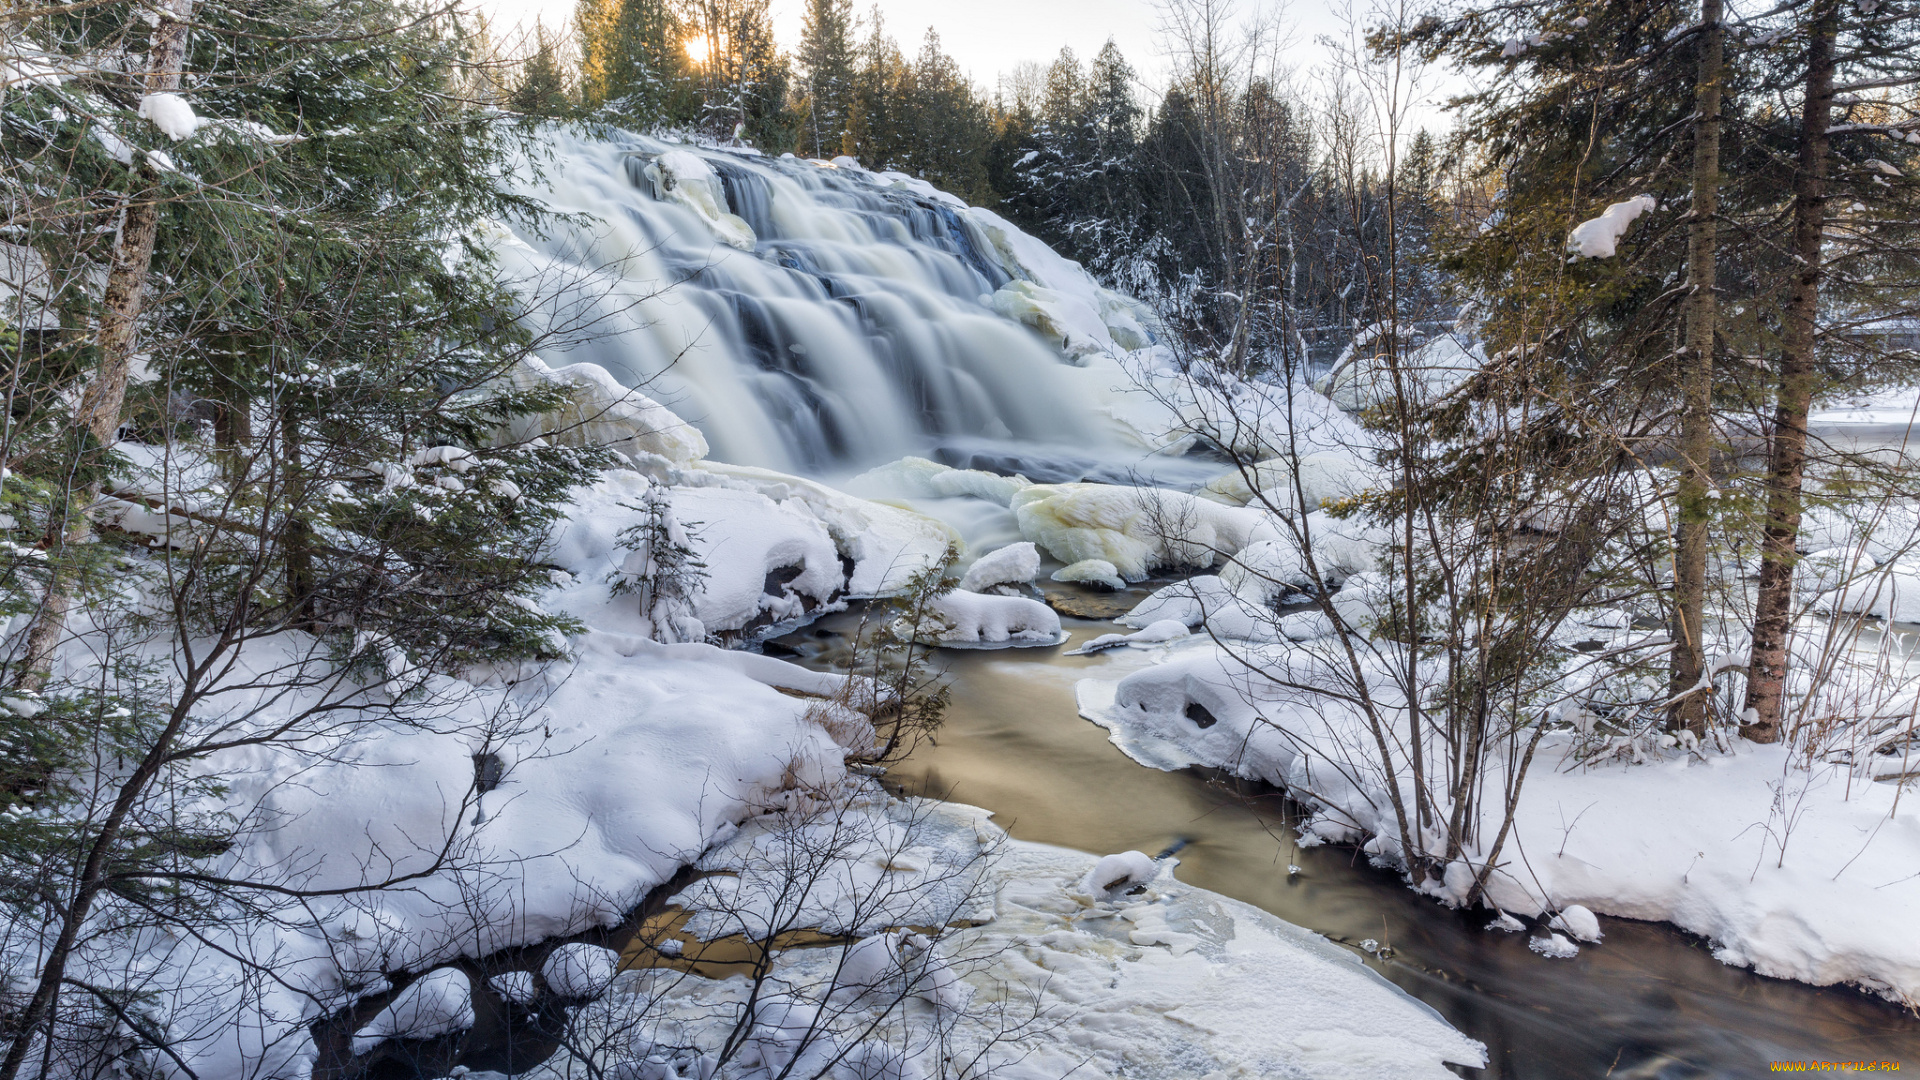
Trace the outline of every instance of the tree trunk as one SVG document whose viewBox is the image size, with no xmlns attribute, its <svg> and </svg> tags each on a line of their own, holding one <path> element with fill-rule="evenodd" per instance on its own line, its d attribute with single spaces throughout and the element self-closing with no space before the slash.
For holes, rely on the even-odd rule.
<svg viewBox="0 0 1920 1080">
<path fill-rule="evenodd" d="M 1711 482 L 1713 351 L 1717 320 L 1716 280 L 1717 208 L 1723 55 L 1722 0 L 1702 0 L 1703 38 L 1695 91 L 1691 209 L 1688 230 L 1688 272 L 1690 288 L 1685 311 L 1685 344 L 1682 358 L 1681 475 L 1678 489 L 1671 675 L 1670 693 L 1677 698 L 1669 713 L 1667 726 L 1705 736 L 1708 694 L 1697 690 L 1706 674 L 1703 621 L 1707 580 L 1707 542 L 1714 501 Z"/>
<path fill-rule="evenodd" d="M 104 291 L 97 338 L 98 364 L 82 395 L 73 423 L 79 454 L 93 454 L 110 445 L 121 422 L 136 333 L 158 231 L 158 174 L 151 164 L 136 155 L 134 167 L 142 186 L 127 201 Z M 56 566 L 29 631 L 16 687 L 36 692 L 43 688 L 51 672 L 54 652 L 64 635 L 74 582 L 72 572 Z M 194 0 L 164 0 L 149 39 L 149 65 L 143 88 L 149 94 L 175 91 L 179 88 Z M 50 538 L 50 545 L 60 551 L 84 539 L 91 529 L 85 515 L 99 495 L 97 483 L 86 490 L 81 516 L 64 534 Z"/>
<path fill-rule="evenodd" d="M 1754 742 L 1771 743 L 1781 739 L 1788 636 L 1791 628 L 1794 573 L 1808 435 L 1806 425 L 1814 384 L 1817 316 L 1822 275 L 1825 180 L 1830 142 L 1828 131 L 1834 95 L 1834 49 L 1839 13 L 1835 0 L 1825 0 L 1816 7 L 1809 43 L 1793 210 L 1796 275 L 1786 311 L 1767 487 L 1767 508 L 1745 709 L 1748 722 L 1743 734 Z"/>
</svg>

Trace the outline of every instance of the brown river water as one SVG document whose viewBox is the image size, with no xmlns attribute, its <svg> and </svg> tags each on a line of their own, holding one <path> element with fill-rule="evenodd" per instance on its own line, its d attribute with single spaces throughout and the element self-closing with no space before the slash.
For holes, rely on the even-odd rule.
<svg viewBox="0 0 1920 1080">
<path fill-rule="evenodd" d="M 1716 962 L 1704 941 L 1665 925 L 1602 917 L 1606 940 L 1569 960 L 1548 960 L 1527 950 L 1526 935 L 1488 931 L 1489 912 L 1456 912 L 1413 893 L 1392 873 L 1372 868 L 1350 847 L 1299 848 L 1293 841 L 1293 805 L 1273 789 L 1191 771 L 1165 773 L 1133 763 L 1075 710 L 1074 683 L 1085 677 L 1115 678 L 1148 658 L 1130 649 L 1083 658 L 1049 648 L 992 651 L 943 650 L 938 658 L 951 680 L 952 700 L 939 735 L 891 773 L 900 790 L 984 806 L 1014 837 L 1103 853 L 1134 849 L 1153 854 L 1182 841 L 1177 878 L 1249 903 L 1362 951 L 1368 964 L 1490 1048 L 1490 1066 L 1463 1075 L 1506 1078 L 1612 1077 L 1629 1078 L 1750 1077 L 1768 1073 L 1771 1061 L 1890 1061 L 1920 1071 L 1920 1018 L 1862 992 L 1769 979 Z M 825 620 L 780 641 L 798 662 L 824 667 L 845 659 L 859 619 L 850 613 Z M 1062 617 L 1076 644 L 1124 628 L 1099 619 Z M 1093 614 L 1102 606 L 1096 597 L 1055 596 Z M 1137 597 L 1118 596 L 1105 606 L 1121 612 Z"/>
</svg>

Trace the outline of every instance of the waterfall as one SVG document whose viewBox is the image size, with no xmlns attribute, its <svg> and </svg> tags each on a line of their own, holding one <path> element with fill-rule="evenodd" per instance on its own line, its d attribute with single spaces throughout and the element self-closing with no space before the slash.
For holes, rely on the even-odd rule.
<svg viewBox="0 0 1920 1080">
<path fill-rule="evenodd" d="M 716 459 L 813 475 L 845 474 L 913 454 L 973 465 L 1028 461 L 1049 447 L 1055 461 L 1099 460 L 1129 445 L 1119 425 L 1099 410 L 1096 383 L 1122 380 L 1112 358 L 1153 343 L 1146 313 L 999 218 L 898 174 L 874 174 L 843 158 L 830 163 L 676 144 L 623 133 L 597 138 L 555 128 L 545 133 L 540 181 L 523 189 L 562 215 L 540 230 L 517 226 L 496 245 L 504 268 L 527 299 L 526 324 L 553 337 L 542 356 L 553 367 L 589 362 L 667 405 L 703 432 Z"/>
</svg>

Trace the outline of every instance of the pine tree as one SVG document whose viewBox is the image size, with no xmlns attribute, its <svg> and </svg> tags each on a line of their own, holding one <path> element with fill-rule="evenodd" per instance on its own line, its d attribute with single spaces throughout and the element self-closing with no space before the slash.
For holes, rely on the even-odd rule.
<svg viewBox="0 0 1920 1080">
<path fill-rule="evenodd" d="M 542 24 L 536 23 L 536 49 L 524 64 L 517 83 L 508 100 L 509 107 L 529 117 L 555 118 L 567 116 L 573 111 L 574 105 L 565 72 L 560 62 L 554 43 Z"/>
<path fill-rule="evenodd" d="M 809 0 L 797 60 L 805 74 L 806 120 L 802 140 L 812 157 L 825 158 L 841 154 L 849 135 L 855 83 L 852 0 Z"/>
</svg>

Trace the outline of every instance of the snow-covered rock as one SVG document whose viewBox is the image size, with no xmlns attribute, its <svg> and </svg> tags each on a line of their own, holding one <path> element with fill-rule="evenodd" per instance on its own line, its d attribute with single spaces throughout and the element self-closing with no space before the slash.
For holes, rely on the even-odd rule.
<svg viewBox="0 0 1920 1080">
<path fill-rule="evenodd" d="M 1352 452 L 1319 451 L 1296 458 L 1268 458 L 1246 467 L 1229 470 L 1206 484 L 1199 494 L 1235 506 L 1245 506 L 1261 493 L 1264 504 L 1277 509 L 1293 509 L 1300 505 L 1310 512 L 1357 495 L 1384 482 L 1377 469 Z M 1305 498 L 1298 497 L 1293 486 L 1297 483 Z"/>
<path fill-rule="evenodd" d="M 695 153 L 682 149 L 671 149 L 660 154 L 644 169 L 656 199 L 676 203 L 694 214 L 721 242 L 744 251 L 753 251 L 756 240 L 751 224 L 727 210 L 726 194 L 719 177 L 708 163 Z"/>
<path fill-rule="evenodd" d="M 944 645 L 1000 646 L 1049 646 L 1058 644 L 1065 639 L 1058 616 L 1048 605 L 1027 597 L 975 593 L 957 589 L 931 599 L 925 615 L 912 630 L 915 640 Z"/>
<path fill-rule="evenodd" d="M 553 950 L 542 965 L 541 975 L 550 990 L 560 998 L 570 1000 L 588 1000 L 603 994 L 616 973 L 618 956 L 613 950 L 589 944 L 574 942 L 560 945 Z"/>
<path fill-rule="evenodd" d="M 1160 873 L 1160 865 L 1153 859 L 1140 851 L 1127 851 L 1102 857 L 1080 882 L 1080 890 L 1088 895 L 1101 898 L 1109 898 L 1150 882 Z"/>
<path fill-rule="evenodd" d="M 1550 920 L 1549 925 L 1552 929 L 1563 931 L 1579 941 L 1596 942 L 1601 941 L 1602 933 L 1597 917 L 1587 908 L 1578 904 L 1572 904 L 1564 908 Z"/>
<path fill-rule="evenodd" d="M 557 384 L 569 390 L 571 405 L 547 414 L 515 418 L 507 433 L 514 442 L 540 437 L 565 445 L 604 445 L 642 464 L 658 459 L 682 468 L 706 456 L 710 449 L 703 435 L 664 406 L 638 391 L 621 385 L 606 369 L 592 363 L 577 363 L 553 369 L 536 356 L 528 356 L 510 373 L 514 385 L 524 388 Z"/>
<path fill-rule="evenodd" d="M 1178 491 L 1085 483 L 1031 486 L 1015 493 L 1011 504 L 1023 535 L 1066 564 L 1096 559 L 1111 563 L 1128 582 L 1144 579 L 1155 569 L 1165 567 L 1207 567 L 1241 549 L 1263 516 L 1254 510 L 1227 506 Z"/>
<path fill-rule="evenodd" d="M 1031 583 L 1039 571 L 1040 556 L 1033 542 L 1021 542 L 1003 547 L 979 558 L 971 565 L 960 580 L 959 589 L 982 594 L 1001 586 L 1017 586 Z"/>
<path fill-rule="evenodd" d="M 868 493 L 881 497 L 919 497 L 946 498 L 968 496 L 1007 506 L 1016 492 L 1031 485 L 1031 481 L 1020 475 L 1006 476 L 980 470 L 952 468 L 924 458 L 907 457 L 859 475 L 848 482 L 848 489 L 856 493 Z"/>
<path fill-rule="evenodd" d="M 366 1054 L 384 1041 L 395 1038 L 421 1039 L 450 1034 L 472 1027 L 475 1019 L 470 979 L 457 968 L 441 968 L 416 979 L 370 1021 L 354 1033 L 351 1050 L 357 1055 Z"/>
<path fill-rule="evenodd" d="M 488 985 L 505 1000 L 514 1004 L 527 1005 L 535 1001 L 539 993 L 533 973 L 528 971 L 510 971 L 493 976 L 488 979 Z"/>
<path fill-rule="evenodd" d="M 1081 583 L 1099 585 L 1110 591 L 1124 590 L 1127 584 L 1114 564 L 1103 559 L 1084 559 L 1065 566 L 1050 575 L 1052 580 L 1065 583 Z"/>
</svg>

